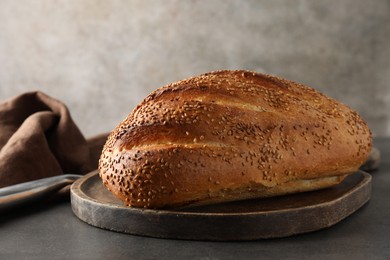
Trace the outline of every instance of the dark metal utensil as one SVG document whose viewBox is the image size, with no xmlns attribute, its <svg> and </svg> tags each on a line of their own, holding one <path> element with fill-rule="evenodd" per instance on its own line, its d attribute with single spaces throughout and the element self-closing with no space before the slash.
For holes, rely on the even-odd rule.
<svg viewBox="0 0 390 260">
<path fill-rule="evenodd" d="M 71 174 L 65 174 L 32 181 L 18 184 L 2 188 L 0 188 L 0 212 L 6 211 L 11 209 L 32 203 L 49 197 L 62 188 L 72 183 L 83 175 Z"/>
</svg>

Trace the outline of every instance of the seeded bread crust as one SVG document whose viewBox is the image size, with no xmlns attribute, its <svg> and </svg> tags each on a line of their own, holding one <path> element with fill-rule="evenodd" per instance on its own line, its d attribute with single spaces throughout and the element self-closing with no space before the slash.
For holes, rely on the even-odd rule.
<svg viewBox="0 0 390 260">
<path fill-rule="evenodd" d="M 366 124 L 355 111 L 307 86 L 272 76 L 246 71 L 215 71 L 171 84 L 156 90 L 134 109 L 124 121 L 118 125 L 110 135 L 103 149 L 99 164 L 99 172 L 104 185 L 117 197 L 130 207 L 158 208 L 205 204 L 252 198 L 266 197 L 319 189 L 338 184 L 349 174 L 357 170 L 367 158 L 372 146 L 371 133 Z"/>
</svg>

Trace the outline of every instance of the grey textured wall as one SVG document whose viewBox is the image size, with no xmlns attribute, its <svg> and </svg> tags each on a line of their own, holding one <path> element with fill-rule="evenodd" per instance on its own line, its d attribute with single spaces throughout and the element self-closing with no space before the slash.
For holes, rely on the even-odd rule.
<svg viewBox="0 0 390 260">
<path fill-rule="evenodd" d="M 221 0 L 208 1 L 144 0 L 103 1 L 80 0 L 32 0 L 28 1 L 0 0 L 0 99 L 4 100 L 22 92 L 39 89 L 67 104 L 76 122 L 86 136 L 110 130 L 118 123 L 151 91 L 168 83 L 211 70 L 228 69 L 248 69 L 277 75 L 309 85 L 353 107 L 367 120 L 375 135 L 379 136 L 390 135 L 390 0 L 367 1 L 345 0 L 314 1 L 306 0 L 251 1 Z"/>
</svg>

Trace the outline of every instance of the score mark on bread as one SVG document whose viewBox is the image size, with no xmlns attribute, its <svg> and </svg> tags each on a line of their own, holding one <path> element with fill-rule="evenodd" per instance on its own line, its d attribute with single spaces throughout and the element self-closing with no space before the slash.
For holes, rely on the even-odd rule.
<svg viewBox="0 0 390 260">
<path fill-rule="evenodd" d="M 309 87 L 276 77 L 247 71 L 216 71 L 194 77 L 159 88 L 143 100 L 111 133 L 103 149 L 99 164 L 99 174 L 105 186 L 128 206 L 151 208 L 158 208 L 217 203 L 235 200 L 274 196 L 325 188 L 340 183 L 347 175 L 356 171 L 367 158 L 372 146 L 370 130 L 358 114 L 343 104 L 332 99 Z"/>
</svg>

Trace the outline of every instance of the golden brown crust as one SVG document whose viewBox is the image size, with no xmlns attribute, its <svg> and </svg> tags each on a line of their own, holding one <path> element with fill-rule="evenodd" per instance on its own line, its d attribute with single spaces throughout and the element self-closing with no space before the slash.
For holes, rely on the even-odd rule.
<svg viewBox="0 0 390 260">
<path fill-rule="evenodd" d="M 205 74 L 165 86 L 152 93 L 111 133 L 103 150 L 99 165 L 99 172 L 105 186 L 116 196 L 130 206 L 153 208 L 169 207 L 193 204 L 204 204 L 225 201 L 278 195 L 321 188 L 339 183 L 346 175 L 356 170 L 366 159 L 371 148 L 371 134 L 368 127 L 358 114 L 346 106 L 306 86 L 272 76 L 245 71 L 218 71 Z"/>
</svg>

